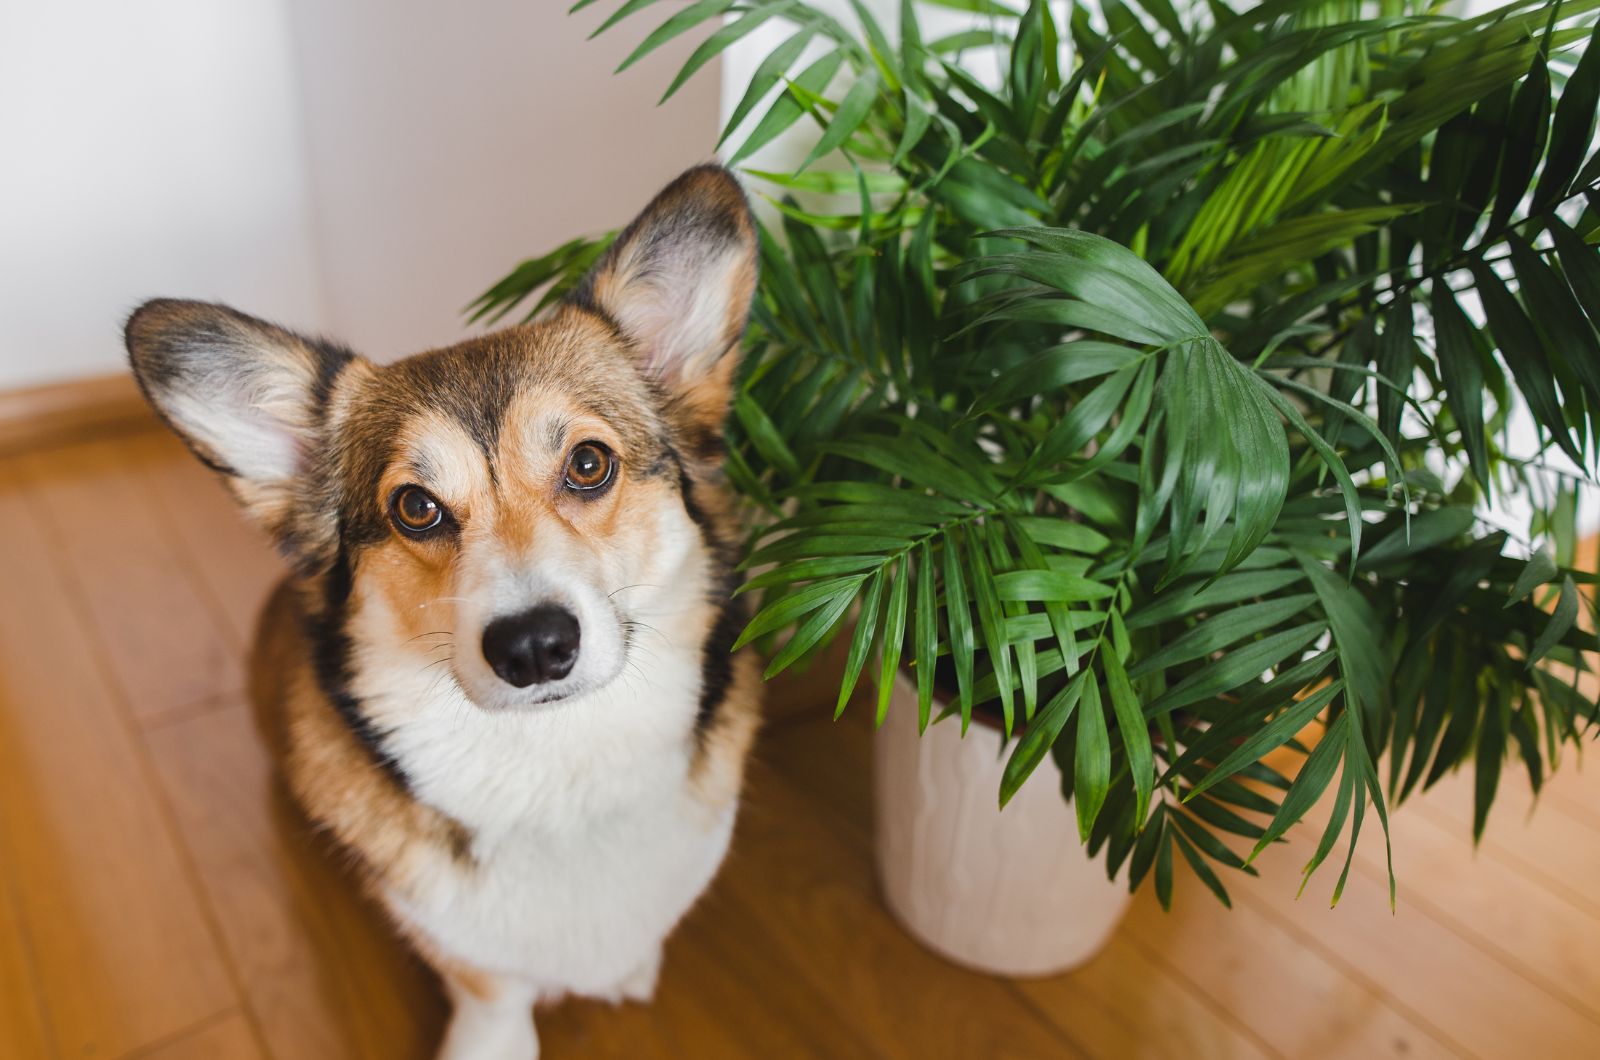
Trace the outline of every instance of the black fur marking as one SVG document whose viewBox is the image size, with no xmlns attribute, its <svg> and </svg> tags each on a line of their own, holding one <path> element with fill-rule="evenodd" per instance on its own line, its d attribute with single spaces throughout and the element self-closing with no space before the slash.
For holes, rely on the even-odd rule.
<svg viewBox="0 0 1600 1060">
<path fill-rule="evenodd" d="M 484 455 L 492 481 L 496 481 L 496 451 L 502 418 L 500 409 L 494 415 L 458 415 L 457 420 L 462 423 L 470 437 L 477 444 Z"/>
<path fill-rule="evenodd" d="M 238 472 L 230 465 L 212 456 L 194 445 L 182 431 L 147 397 L 147 401 L 156 412 L 158 417 L 200 463 L 212 471 L 229 478 L 240 478 Z"/>
<path fill-rule="evenodd" d="M 708 463 L 719 463 L 726 457 L 726 446 L 723 433 L 719 429 L 697 427 L 687 432 L 688 449 L 701 461 Z"/>
<path fill-rule="evenodd" d="M 483 453 L 492 477 L 495 473 L 496 453 L 506 409 L 525 378 L 527 366 L 523 352 L 512 344 L 498 341 L 472 353 L 470 365 L 464 363 L 460 352 L 453 350 L 412 358 L 395 366 L 405 377 L 414 407 L 429 407 L 454 419 Z M 398 409 L 402 416 L 411 412 L 413 408 Z"/>
<path fill-rule="evenodd" d="M 349 597 L 352 587 L 352 574 L 345 549 L 343 544 L 331 568 L 324 574 L 322 610 L 316 615 L 308 617 L 306 633 L 311 644 L 313 668 L 319 687 L 355 737 L 376 764 L 388 774 L 404 792 L 410 793 L 410 782 L 396 759 L 383 746 L 384 735 L 362 711 L 360 700 L 349 691 L 351 641 L 344 627 Z"/>
<path fill-rule="evenodd" d="M 664 436 L 654 438 L 655 448 L 654 456 L 635 473 L 642 479 L 655 479 L 676 471 L 679 478 L 680 489 L 684 496 L 686 509 L 694 504 L 685 485 L 684 470 L 680 459 L 670 439 Z M 689 512 L 691 517 L 704 532 L 703 514 L 697 508 Z"/>
<path fill-rule="evenodd" d="M 439 477 L 439 471 L 426 452 L 414 452 L 409 455 L 407 467 L 410 473 L 410 480 L 417 484 L 424 485 L 436 482 Z M 392 502 L 395 491 L 391 491 L 390 502 Z"/>
<path fill-rule="evenodd" d="M 694 497 L 692 480 L 684 466 L 678 452 L 670 445 L 665 445 L 663 459 L 668 461 L 677 471 L 681 496 L 687 514 L 700 531 L 705 544 L 719 560 L 725 560 L 726 546 L 715 537 L 715 530 L 706 514 Z"/>
<path fill-rule="evenodd" d="M 551 452 L 559 452 L 566 446 L 567 432 L 570 426 L 570 421 L 564 419 L 546 423 L 546 443 Z"/>
<path fill-rule="evenodd" d="M 702 678 L 701 693 L 695 720 L 696 741 L 702 742 L 714 726 L 719 711 L 726 698 L 733 676 L 733 645 L 745 623 L 746 616 L 742 601 L 732 596 L 740 581 L 737 573 L 730 571 L 722 579 L 719 611 L 702 649 Z"/>
<path fill-rule="evenodd" d="M 718 713 L 726 698 L 733 676 L 732 648 L 747 617 L 743 602 L 733 595 L 742 579 L 733 566 L 731 548 L 719 538 L 711 521 L 694 497 L 694 484 L 674 449 L 667 445 L 665 458 L 677 465 L 681 493 L 686 512 L 698 528 L 720 574 L 712 586 L 711 601 L 717 610 L 717 616 L 702 646 L 702 682 L 694 729 L 696 742 L 701 745 L 715 725 Z"/>
<path fill-rule="evenodd" d="M 313 405 L 325 419 L 326 405 L 339 376 L 347 365 L 355 359 L 355 355 L 347 346 L 323 339 L 307 339 L 306 344 L 318 354 L 316 369 L 311 392 Z"/>
</svg>

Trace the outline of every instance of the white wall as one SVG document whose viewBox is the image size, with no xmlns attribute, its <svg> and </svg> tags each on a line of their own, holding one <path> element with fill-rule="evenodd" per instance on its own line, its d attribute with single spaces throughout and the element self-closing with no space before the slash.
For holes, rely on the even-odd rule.
<svg viewBox="0 0 1600 1060">
<path fill-rule="evenodd" d="M 623 224 L 682 167 L 711 157 L 716 131 L 717 73 L 709 67 L 663 109 L 653 105 L 699 33 L 617 77 L 610 73 L 645 33 L 679 5 L 666 3 L 589 44 L 584 39 L 615 4 L 602 4 L 571 18 L 556 0 L 36 0 L 0 2 L 0 389 L 122 370 L 121 320 L 141 300 L 159 294 L 222 300 L 293 326 L 334 335 L 375 356 L 390 357 L 454 340 L 467 332 L 459 309 L 519 260 L 572 237 Z"/>
<path fill-rule="evenodd" d="M 308 186 L 290 73 L 288 25 L 280 0 L 52 0 L 0 3 L 0 388 L 115 371 L 122 365 L 120 326 L 126 313 L 148 295 L 174 294 L 239 301 L 264 314 L 321 326 L 322 302 L 309 224 Z"/>
<path fill-rule="evenodd" d="M 611 73 L 645 34 L 680 5 L 663 3 L 589 43 L 584 39 L 617 4 L 602 3 L 569 18 L 566 3 L 552 0 L 290 0 L 314 183 L 318 240 L 331 332 L 372 356 L 387 357 L 454 340 L 465 333 L 459 310 L 518 261 L 573 237 L 624 225 L 660 187 L 688 165 L 711 158 L 715 140 L 718 83 L 715 67 L 707 68 L 664 107 L 653 105 L 702 33 L 691 34 L 617 77 Z"/>
</svg>

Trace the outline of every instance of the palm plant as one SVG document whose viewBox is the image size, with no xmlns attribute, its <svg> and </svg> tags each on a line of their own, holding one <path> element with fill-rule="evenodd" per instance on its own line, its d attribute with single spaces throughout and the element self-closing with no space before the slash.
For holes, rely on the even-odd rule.
<svg viewBox="0 0 1600 1060">
<path fill-rule="evenodd" d="M 1101 0 L 1096 5 L 937 0 L 975 14 L 970 30 L 927 40 L 911 0 L 901 3 L 897 39 L 857 0 L 852 25 L 800 0 L 705 0 L 676 6 L 624 66 L 684 32 L 710 30 L 666 95 L 735 41 L 769 22 L 790 31 L 757 68 L 724 133 L 735 166 L 796 122 L 815 121 L 820 136 L 805 163 L 782 172 L 746 170 L 779 219 L 762 237 L 763 274 L 730 433 L 729 472 L 753 513 L 746 591 L 761 602 L 741 641 L 768 639 L 771 675 L 816 654 L 834 635 L 851 637 L 837 697 L 842 710 L 865 669 L 877 683 L 880 724 L 898 668 L 914 672 L 924 727 L 937 700 L 962 724 L 991 711 L 1012 743 L 1000 798 L 1003 805 L 1048 753 L 1059 763 L 1084 842 L 1170 903 L 1175 852 L 1226 902 L 1219 866 L 1240 870 L 1331 791 L 1331 807 L 1307 879 L 1346 833 L 1352 853 L 1369 806 L 1387 831 L 1387 808 L 1467 761 L 1475 768 L 1475 835 L 1483 831 L 1506 757 L 1519 756 L 1533 785 L 1598 719 L 1588 669 L 1594 573 L 1574 568 L 1577 498 L 1593 472 L 1600 418 L 1600 153 L 1591 152 L 1600 69 L 1592 0 L 1515 1 L 1477 18 L 1453 18 L 1412 0 L 1274 0 L 1238 13 L 1221 1 Z M 479 319 L 559 299 L 606 244 L 581 238 L 519 267 L 472 306 Z M 1511 533 L 1484 519 L 1491 500 L 1522 503 L 1534 516 Z M 999 56 L 999 76 L 983 83 L 962 60 L 977 51 Z M 1519 451 L 1514 426 L 1524 404 L 1537 435 Z M 628 0 L 601 29 L 654 6 Z"/>
</svg>

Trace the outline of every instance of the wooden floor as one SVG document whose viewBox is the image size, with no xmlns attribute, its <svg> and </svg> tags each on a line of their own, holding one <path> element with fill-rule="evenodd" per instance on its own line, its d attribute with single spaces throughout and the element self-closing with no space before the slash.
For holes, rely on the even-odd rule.
<svg viewBox="0 0 1600 1060">
<path fill-rule="evenodd" d="M 1304 837 L 1265 856 L 1260 881 L 1235 880 L 1231 914 L 1185 877 L 1170 916 L 1143 894 L 1106 951 L 1081 971 L 1044 981 L 1010 982 L 956 970 L 917 947 L 881 908 L 870 869 L 869 734 L 857 723 L 831 724 L 821 703 L 796 684 L 778 690 L 728 867 L 668 947 L 660 994 L 653 1007 L 569 1003 L 540 1016 L 546 1057 L 1434 1057 L 1600 1056 L 1600 767 L 1563 769 L 1530 818 L 1531 800 L 1509 781 L 1481 851 L 1469 848 L 1470 784 L 1458 777 L 1395 816 L 1399 913 L 1386 910 L 1378 842 L 1364 845 L 1350 890 L 1336 911 L 1325 908 L 1332 872 L 1294 901 Z M 0 1057 L 402 1058 L 428 1055 L 445 1015 L 436 986 L 302 828 L 273 783 L 241 699 L 242 654 L 257 605 L 278 571 L 271 553 L 238 521 L 220 488 L 167 437 L 145 433 L 0 461 L 0 573 L 8 594 L 0 615 Z"/>
</svg>

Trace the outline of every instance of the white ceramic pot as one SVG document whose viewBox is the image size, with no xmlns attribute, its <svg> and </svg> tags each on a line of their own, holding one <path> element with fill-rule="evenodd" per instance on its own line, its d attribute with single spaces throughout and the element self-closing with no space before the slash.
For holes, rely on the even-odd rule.
<svg viewBox="0 0 1600 1060">
<path fill-rule="evenodd" d="M 876 851 L 879 873 L 888 907 L 913 937 L 953 962 L 984 972 L 1015 977 L 1049 976 L 1084 964 L 1106 944 L 1130 902 L 1125 880 L 1107 880 L 1102 859 L 1090 859 L 1079 840 L 1074 809 L 1060 794 L 1061 770 L 1047 757 L 1002 812 L 997 804 L 1003 761 L 999 731 L 974 721 L 963 739 L 956 719 L 932 725 L 918 738 L 916 687 L 903 673 L 897 679 L 887 719 L 874 740 Z"/>
</svg>

